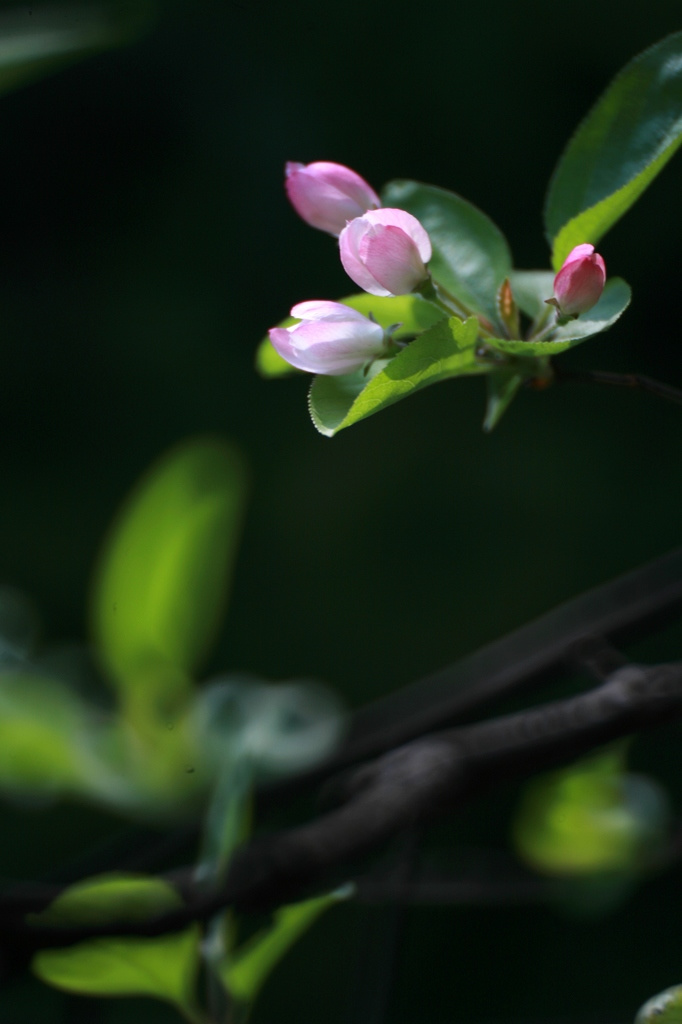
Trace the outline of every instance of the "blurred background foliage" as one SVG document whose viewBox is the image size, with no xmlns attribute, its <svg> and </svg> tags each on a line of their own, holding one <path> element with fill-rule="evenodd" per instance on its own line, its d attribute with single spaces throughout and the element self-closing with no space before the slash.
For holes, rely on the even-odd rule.
<svg viewBox="0 0 682 1024">
<path fill-rule="evenodd" d="M 1 579 L 31 596 L 43 616 L 45 641 L 61 645 L 85 638 L 91 573 L 114 510 L 154 459 L 189 435 L 211 431 L 233 439 L 250 465 L 251 493 L 227 616 L 206 673 L 237 669 L 274 679 L 305 676 L 330 682 L 352 707 L 463 655 L 573 595 L 680 544 L 680 409 L 635 393 L 568 384 L 520 396 L 493 435 L 483 435 L 484 382 L 464 379 L 426 391 L 329 441 L 309 424 L 305 380 L 263 381 L 252 369 L 257 341 L 298 300 L 346 295 L 350 289 L 330 239 L 307 228 L 287 205 L 282 186 L 284 160 L 330 159 L 348 164 L 378 188 L 391 177 L 409 177 L 454 189 L 486 211 L 508 236 L 518 267 L 548 267 L 540 210 L 549 176 L 569 135 L 616 71 L 639 50 L 682 26 L 674 0 L 651 0 L 626 18 L 617 0 L 577 0 L 569 7 L 536 0 L 485 0 L 464 6 L 436 1 L 428 10 L 385 0 L 302 0 L 279 6 L 259 0 L 167 0 L 158 4 L 154 23 L 130 45 L 94 55 L 0 99 L 3 195 L 0 294 L 2 315 L 0 565 Z M 435 908 L 410 912 L 390 1020 L 506 1022 L 629 1020 L 646 997 L 680 980 L 682 955 L 673 912 L 681 886 L 672 873 L 650 882 L 609 917 L 572 921 L 546 909 Z M 609 269 L 631 282 L 634 303 L 614 329 L 564 357 L 567 366 L 641 372 L 682 385 L 679 315 L 680 156 L 599 246 Z M 254 1021 L 358 1021 L 364 994 L 357 994 L 359 936 L 379 923 L 382 911 L 347 905 L 331 912 L 301 942 L 264 991 Z M 41 878 L 120 826 L 106 815 L 62 804 L 35 812 L 8 804 L 1 810 L 0 873 L 5 877 Z M 518 792 L 511 789 L 435 829 L 433 841 L 447 853 L 459 843 L 504 848 Z M 680 728 L 634 744 L 633 768 L 656 773 L 682 807 Z M 0 1017 L 18 1024 L 66 1012 L 60 994 L 20 981 L 0 995 Z M 632 652 L 658 661 L 682 656 L 682 627 L 678 625 Z M 138 1020 L 171 1020 L 163 1006 L 139 1003 Z M 135 1019 L 133 1003 L 110 1004 L 105 1021 Z M 30 3 L 0 6 L 29 21 Z"/>
</svg>

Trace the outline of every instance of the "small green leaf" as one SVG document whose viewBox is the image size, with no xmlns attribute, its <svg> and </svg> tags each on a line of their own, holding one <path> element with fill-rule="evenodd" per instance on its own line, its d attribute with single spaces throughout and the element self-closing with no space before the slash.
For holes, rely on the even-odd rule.
<svg viewBox="0 0 682 1024">
<path fill-rule="evenodd" d="M 181 933 L 154 938 L 105 938 L 87 941 L 65 949 L 44 950 L 35 956 L 31 967 L 41 980 L 66 991 L 86 995 L 113 996 L 149 996 L 172 1002 L 191 1020 L 196 1020 L 194 990 L 199 960 L 200 929 L 195 925 Z M 81 926 L 128 922 L 132 925 L 181 906 L 180 898 L 172 887 L 156 879 L 125 876 L 103 876 L 71 887 L 42 914 L 31 917 L 34 923 Z"/>
<path fill-rule="evenodd" d="M 552 312 L 545 301 L 553 296 L 553 284 L 555 275 L 552 271 L 536 270 L 514 270 L 510 276 L 510 280 L 515 300 L 522 311 L 533 320 L 535 320 Z"/>
<path fill-rule="evenodd" d="M 444 317 L 443 312 L 426 301 L 418 295 L 410 294 L 402 296 L 378 297 L 363 292 L 344 297 L 338 301 L 367 316 L 371 315 L 385 330 L 399 323 L 399 328 L 393 332 L 393 337 L 397 340 L 420 333 Z M 276 351 L 267 336 L 260 342 L 256 356 L 256 368 L 263 377 L 277 377 L 300 372 L 284 360 Z M 287 327 L 298 322 L 294 317 L 288 317 L 276 326 Z"/>
<path fill-rule="evenodd" d="M 682 1024 L 682 985 L 677 985 L 664 990 L 648 1000 L 639 1010 L 635 1019 L 635 1024 Z"/>
<path fill-rule="evenodd" d="M 153 4 L 142 0 L 117 3 L 88 3 L 42 6 L 5 11 L 0 14 L 0 95 L 25 84 L 87 55 L 126 43 L 137 36 L 146 26 L 154 9 Z"/>
<path fill-rule="evenodd" d="M 317 376 L 313 382 L 309 398 L 310 411 L 316 428 L 326 436 L 332 436 L 341 430 L 379 411 L 424 387 L 452 377 L 490 372 L 491 367 L 478 361 L 475 352 L 479 323 L 474 317 L 464 321 L 454 317 L 439 322 L 422 334 L 391 360 L 378 361 L 375 366 L 379 370 L 369 380 L 360 372 L 344 376 Z"/>
<path fill-rule="evenodd" d="M 486 432 L 490 432 L 497 424 L 508 407 L 526 378 L 523 374 L 512 371 L 498 370 L 489 374 L 486 381 L 487 385 L 487 404 L 483 427 Z"/>
<path fill-rule="evenodd" d="M 163 699 L 171 703 L 182 698 L 188 683 L 187 675 L 205 654 L 222 615 L 229 576 L 241 522 L 246 477 L 241 459 L 231 447 L 216 438 L 199 438 L 188 441 L 164 456 L 144 477 L 122 508 L 104 547 L 92 594 L 93 630 L 105 662 L 125 699 L 143 704 Z"/>
<path fill-rule="evenodd" d="M 511 274 L 512 264 L 509 248 L 503 234 L 486 215 L 458 195 L 440 188 L 415 182 L 398 180 L 389 183 L 382 192 L 382 201 L 385 206 L 403 209 L 417 217 L 429 234 L 433 247 L 433 256 L 429 266 L 434 279 L 443 285 L 472 312 L 482 313 L 494 324 L 500 327 L 496 298 L 500 285 Z"/>
<path fill-rule="evenodd" d="M 556 328 L 551 340 L 541 341 L 524 341 L 493 338 L 484 342 L 501 353 L 521 357 L 536 358 L 557 355 L 583 342 L 589 337 L 607 330 L 617 321 L 629 304 L 631 296 L 630 288 L 625 281 L 619 278 L 610 278 L 599 301 L 593 308 L 565 326 Z"/>
<path fill-rule="evenodd" d="M 677 32 L 641 53 L 622 69 L 579 127 L 559 161 L 550 183 L 545 210 L 545 221 L 548 238 L 553 245 L 553 266 L 558 270 L 574 245 L 589 242 L 595 244 L 637 199 L 674 154 L 682 141 L 682 32 Z"/>
<path fill-rule="evenodd" d="M 270 973 L 292 945 L 314 922 L 329 907 L 350 895 L 350 889 L 345 889 L 282 908 L 275 913 L 272 926 L 257 935 L 225 961 L 220 970 L 221 977 L 230 995 L 237 1001 L 245 1004 L 253 1002 Z"/>
</svg>

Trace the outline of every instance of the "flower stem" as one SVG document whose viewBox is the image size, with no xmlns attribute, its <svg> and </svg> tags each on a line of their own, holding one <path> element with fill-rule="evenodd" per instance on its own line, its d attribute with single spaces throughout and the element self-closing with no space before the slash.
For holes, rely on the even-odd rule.
<svg viewBox="0 0 682 1024">
<path fill-rule="evenodd" d="M 560 325 L 558 314 L 557 317 L 551 322 L 543 327 L 535 333 L 527 337 L 526 342 L 537 342 L 546 340 Z"/>
<path fill-rule="evenodd" d="M 450 316 L 456 316 L 464 319 L 475 317 L 479 322 L 479 330 L 482 337 L 493 337 L 494 333 L 492 325 L 489 321 L 480 315 L 475 313 L 454 296 L 441 284 L 429 276 L 423 284 L 416 290 L 428 301 L 436 305 Z"/>
</svg>

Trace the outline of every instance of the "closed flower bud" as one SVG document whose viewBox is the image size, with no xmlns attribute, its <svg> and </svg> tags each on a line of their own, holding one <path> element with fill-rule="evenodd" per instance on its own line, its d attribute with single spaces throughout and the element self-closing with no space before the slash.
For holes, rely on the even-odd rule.
<svg viewBox="0 0 682 1024">
<path fill-rule="evenodd" d="M 329 162 L 316 162 L 306 165 L 289 161 L 285 166 L 286 177 L 285 186 L 288 197 L 299 216 L 312 226 L 336 236 L 340 234 L 347 222 L 380 205 L 380 199 L 368 183 L 355 172 L 342 165 Z"/>
<path fill-rule="evenodd" d="M 600 254 L 594 252 L 594 246 L 590 244 L 582 244 L 577 246 L 570 252 L 554 280 L 554 300 L 549 300 L 558 310 L 561 317 L 575 317 L 591 309 L 598 301 L 604 289 L 606 278 L 606 270 L 604 261 Z"/>
<path fill-rule="evenodd" d="M 339 240 L 341 261 L 347 273 L 356 284 L 366 291 L 379 296 L 401 295 L 412 292 L 429 278 L 426 264 L 432 256 L 432 246 L 427 232 L 415 217 L 403 210 L 383 208 L 365 214 L 349 222 L 341 233 Z"/>
<path fill-rule="evenodd" d="M 362 314 L 341 303 L 321 300 L 312 300 L 297 304 L 291 310 L 291 315 L 302 320 L 298 324 L 285 328 L 272 328 L 269 332 L 270 341 L 278 353 L 293 366 L 304 371 L 328 375 L 342 375 L 359 369 L 373 359 L 387 353 L 387 334 L 381 326 Z"/>
</svg>

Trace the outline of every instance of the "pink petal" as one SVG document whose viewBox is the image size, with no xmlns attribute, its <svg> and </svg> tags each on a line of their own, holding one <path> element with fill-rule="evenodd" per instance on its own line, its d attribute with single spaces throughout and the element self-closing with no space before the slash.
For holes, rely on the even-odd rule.
<svg viewBox="0 0 682 1024">
<path fill-rule="evenodd" d="M 391 208 L 381 208 L 364 214 L 363 219 L 373 225 L 379 225 L 396 227 L 401 229 L 412 238 L 424 264 L 428 263 L 432 255 L 432 247 L 429 235 L 417 218 L 403 210 Z"/>
<path fill-rule="evenodd" d="M 367 229 L 366 216 L 350 222 L 341 233 L 339 240 L 341 262 L 347 274 L 362 289 L 373 294 L 381 296 L 388 296 L 393 294 L 377 281 L 359 258 L 358 249 Z"/>
<path fill-rule="evenodd" d="M 428 277 L 427 272 L 415 242 L 402 228 L 392 225 L 384 226 L 379 224 L 365 234 L 360 245 L 359 257 L 375 280 L 393 295 L 407 294 Z"/>
<path fill-rule="evenodd" d="M 584 257 L 592 255 L 594 252 L 594 246 L 588 243 L 584 243 L 574 247 L 563 262 L 562 267 L 564 267 L 568 264 Z"/>
</svg>

